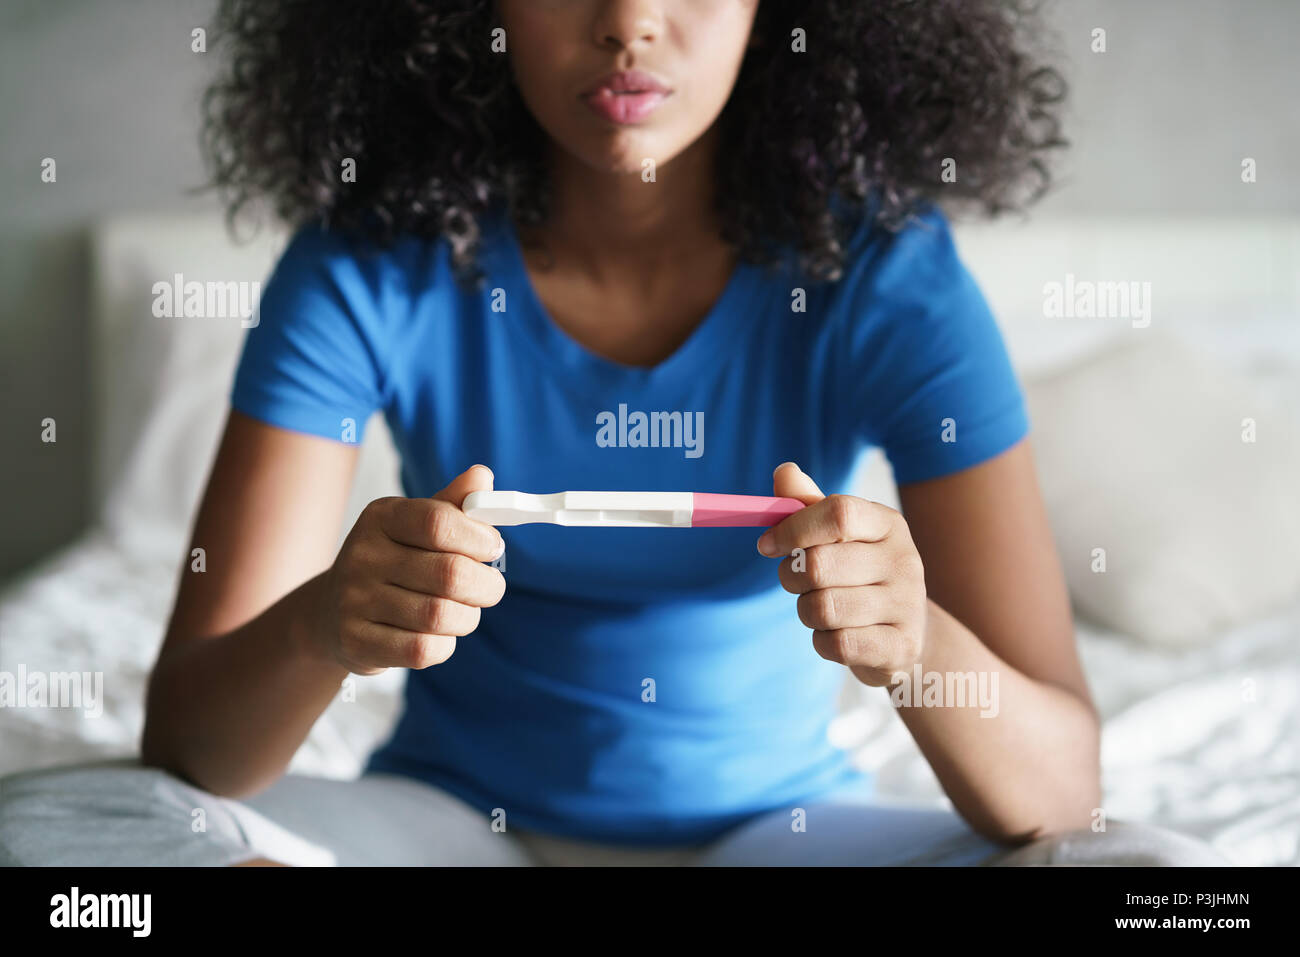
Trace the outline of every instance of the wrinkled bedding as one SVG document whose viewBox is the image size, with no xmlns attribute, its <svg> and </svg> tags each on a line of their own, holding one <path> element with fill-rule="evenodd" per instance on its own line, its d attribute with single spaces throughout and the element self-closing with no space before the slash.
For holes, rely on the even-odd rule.
<svg viewBox="0 0 1300 957">
<path fill-rule="evenodd" d="M 1178 651 L 1153 649 L 1080 621 L 1077 628 L 1079 646 L 1094 698 L 1103 718 L 1103 807 L 1109 818 L 1157 823 L 1205 839 L 1235 863 L 1246 865 L 1300 865 L 1300 604 L 1300 600 L 1281 612 L 1239 627 L 1207 646 Z M 881 794 L 922 803 L 944 803 L 937 780 L 883 696 L 852 692 L 857 706 L 847 711 L 832 728 L 833 739 L 854 751 L 857 763 L 876 772 Z"/>
</svg>

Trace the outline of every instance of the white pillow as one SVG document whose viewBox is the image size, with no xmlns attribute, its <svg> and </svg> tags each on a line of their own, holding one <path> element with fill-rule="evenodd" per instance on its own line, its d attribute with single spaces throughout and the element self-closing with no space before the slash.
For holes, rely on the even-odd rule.
<svg viewBox="0 0 1300 957">
<path fill-rule="evenodd" d="M 1037 461 L 1049 515 L 1076 610 L 1101 624 L 1155 645 L 1176 646 L 1203 642 L 1238 622 L 1266 613 L 1300 595 L 1300 405 L 1270 401 L 1259 387 L 1171 335 L 1136 329 L 1126 340 L 1045 379 L 1026 382 Z M 1249 422 L 1254 420 L 1255 442 L 1243 440 Z"/>
<path fill-rule="evenodd" d="M 180 548 L 186 538 L 229 407 L 229 391 L 246 331 L 238 319 L 167 319 L 153 315 L 154 282 L 171 283 L 177 273 L 187 280 L 264 283 L 287 237 L 270 229 L 250 243 L 237 243 L 227 234 L 219 212 L 135 214 L 99 223 L 92 235 L 93 295 L 96 347 L 96 507 L 103 524 L 128 546 Z M 399 490 L 397 456 L 382 416 L 376 416 L 368 428 L 344 524 L 345 533 L 367 501 Z"/>
</svg>

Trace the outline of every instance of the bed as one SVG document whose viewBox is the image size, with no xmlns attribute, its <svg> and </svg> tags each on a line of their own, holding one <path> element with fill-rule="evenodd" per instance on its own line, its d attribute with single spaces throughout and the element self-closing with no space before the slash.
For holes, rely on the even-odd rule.
<svg viewBox="0 0 1300 957">
<path fill-rule="evenodd" d="M 175 277 L 262 282 L 284 238 L 271 231 L 244 245 L 233 245 L 215 216 L 152 214 L 114 218 L 92 230 L 92 330 L 96 355 L 95 490 L 98 519 L 82 538 L 29 569 L 0 591 L 0 670 L 102 673 L 103 705 L 94 710 L 0 707 L 0 773 L 134 753 L 142 726 L 145 679 L 162 634 L 187 541 L 188 524 L 225 411 L 225 396 L 243 331 L 238 321 L 155 318 L 150 309 L 153 283 Z M 1089 680 L 1103 717 L 1104 806 L 1108 817 L 1156 822 L 1203 837 L 1233 861 L 1246 865 L 1300 864 L 1300 595 L 1300 590 L 1195 642 L 1151 642 L 1077 614 L 1077 634 Z M 1300 227 L 1292 222 L 1090 221 L 959 227 L 961 250 L 993 303 L 1014 359 L 1030 390 L 1125 333 L 1124 323 L 1053 325 L 1042 317 L 1042 279 L 1066 273 L 1140 276 L 1164 291 L 1160 316 L 1178 315 L 1178 334 L 1250 378 L 1284 409 L 1300 410 Z M 945 801 L 934 777 L 882 694 L 846 681 L 841 711 L 829 734 L 874 773 L 885 799 L 939 805 Z M 339 696 L 293 759 L 294 771 L 342 777 L 356 774 L 369 749 L 386 733 L 397 712 L 400 671 L 356 681 L 355 700 Z M 396 458 L 382 422 L 368 430 L 350 516 L 372 497 L 398 492 Z M 896 505 L 887 463 L 873 452 L 857 475 L 857 492 Z M 1189 263 L 1213 260 L 1215 270 L 1189 268 Z"/>
</svg>

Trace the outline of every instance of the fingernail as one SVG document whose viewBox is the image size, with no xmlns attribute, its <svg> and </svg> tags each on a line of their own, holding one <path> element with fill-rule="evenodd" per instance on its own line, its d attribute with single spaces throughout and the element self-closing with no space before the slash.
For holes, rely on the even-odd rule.
<svg viewBox="0 0 1300 957">
<path fill-rule="evenodd" d="M 775 556 L 777 550 L 774 535 L 770 530 L 761 536 L 757 542 L 757 546 L 760 553 L 767 557 L 771 557 Z"/>
<path fill-rule="evenodd" d="M 773 476 L 783 467 L 787 465 L 795 466 L 796 470 L 800 470 L 798 464 L 792 461 L 788 461 L 783 463 L 782 463 L 775 468 L 773 472 Z"/>
<path fill-rule="evenodd" d="M 503 555 L 506 548 L 506 543 L 504 542 L 504 538 L 499 536 L 499 544 L 489 561 L 494 561 L 498 559 Z"/>
</svg>

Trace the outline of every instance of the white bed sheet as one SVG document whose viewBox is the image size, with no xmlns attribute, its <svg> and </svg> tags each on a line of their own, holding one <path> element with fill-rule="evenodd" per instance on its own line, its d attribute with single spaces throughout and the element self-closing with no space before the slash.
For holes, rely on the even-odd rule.
<svg viewBox="0 0 1300 957">
<path fill-rule="evenodd" d="M 103 716 L 87 717 L 77 710 L 46 708 L 0 708 L 0 773 L 99 758 L 137 754 L 142 727 L 146 679 L 161 640 L 176 584 L 184 540 L 161 529 L 138 529 L 128 545 L 106 530 L 95 530 L 47 560 L 0 592 L 0 670 L 15 673 L 21 664 L 29 672 L 103 672 Z M 396 712 L 402 672 L 394 671 L 371 677 L 354 676 L 355 702 L 337 698 L 319 720 L 292 763 L 291 770 L 337 777 L 355 776 L 369 748 L 386 733 Z"/>
<path fill-rule="evenodd" d="M 1153 821 L 1204 837 L 1235 862 L 1255 865 L 1300 864 L 1300 600 L 1282 612 L 1239 628 L 1206 647 L 1171 654 L 1080 624 L 1081 651 L 1104 722 L 1104 807 L 1111 818 Z M 73 710 L 0 708 L 0 773 L 135 753 L 142 725 L 145 680 L 168 613 L 182 541 L 167 532 L 135 536 L 129 547 L 98 530 L 56 555 L 0 593 L 0 670 L 101 671 L 104 675 L 104 715 L 93 719 Z M 931 771 L 881 692 L 849 686 L 844 713 L 832 727 L 832 738 L 878 775 L 880 793 L 888 798 L 936 805 L 946 802 Z M 401 672 L 357 679 L 356 701 L 335 700 L 293 760 L 294 771 L 342 777 L 356 774 L 369 749 L 387 733 L 395 716 Z"/>
<path fill-rule="evenodd" d="M 1204 838 L 1234 862 L 1244 865 L 1300 865 L 1300 642 L 1300 600 L 1281 611 L 1236 628 L 1203 647 L 1174 651 L 1152 648 L 1081 621 L 1076 634 L 1088 680 L 1103 721 L 1103 808 L 1108 818 L 1152 822 Z M 935 805 L 947 805 L 937 779 L 883 695 L 854 693 L 858 707 L 846 712 L 832 727 L 833 741 L 854 751 L 856 763 L 875 772 L 880 792 L 891 799 Z"/>
</svg>

